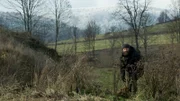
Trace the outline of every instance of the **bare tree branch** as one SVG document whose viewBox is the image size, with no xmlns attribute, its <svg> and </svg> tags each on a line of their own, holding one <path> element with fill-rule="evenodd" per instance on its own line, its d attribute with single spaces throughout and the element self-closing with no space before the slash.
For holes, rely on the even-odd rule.
<svg viewBox="0 0 180 101">
<path fill-rule="evenodd" d="M 131 29 L 132 27 L 135 36 L 136 46 L 136 47 L 139 51 L 139 44 L 138 40 L 139 34 L 141 27 L 142 19 L 144 15 L 147 11 L 149 7 L 150 3 L 150 0 L 119 0 L 119 11 L 118 9 L 115 13 L 115 16 L 119 16 L 118 19 L 120 19 L 120 20 L 122 19 L 125 23 L 126 21 L 126 24 L 130 26 Z M 142 2 L 142 1 L 144 1 L 143 5 Z"/>
<path fill-rule="evenodd" d="M 63 21 L 68 19 L 70 15 L 70 10 L 71 6 L 69 1 L 67 0 L 49 0 L 49 2 L 52 6 L 52 8 L 50 8 L 53 15 L 54 15 L 55 19 L 55 24 L 56 28 L 54 29 L 56 29 L 55 44 L 55 50 L 57 50 L 57 44 L 59 36 L 61 25 Z"/>
<path fill-rule="evenodd" d="M 36 18 L 35 17 L 37 18 L 37 16 L 40 16 L 40 9 L 42 6 L 44 2 L 44 0 L 12 0 L 14 1 L 10 0 L 7 0 L 6 3 L 10 6 L 7 8 L 14 9 L 20 16 L 20 18 L 19 17 L 15 17 L 20 19 L 23 21 L 24 29 L 26 31 L 30 33 L 31 35 L 32 33 L 34 28 L 39 19 L 34 19 Z"/>
</svg>

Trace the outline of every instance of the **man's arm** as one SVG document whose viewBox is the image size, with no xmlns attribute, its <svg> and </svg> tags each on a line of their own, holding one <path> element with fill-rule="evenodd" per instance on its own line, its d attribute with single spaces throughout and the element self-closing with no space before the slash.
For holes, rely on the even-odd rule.
<svg viewBox="0 0 180 101">
<path fill-rule="evenodd" d="M 136 52 L 131 55 L 133 56 L 131 56 L 129 61 L 128 64 L 135 65 L 139 60 L 140 62 L 141 56 L 139 53 Z"/>
<path fill-rule="evenodd" d="M 121 56 L 120 60 L 121 64 L 120 62 L 120 74 L 121 78 L 125 83 L 125 64 L 123 58 Z"/>
</svg>

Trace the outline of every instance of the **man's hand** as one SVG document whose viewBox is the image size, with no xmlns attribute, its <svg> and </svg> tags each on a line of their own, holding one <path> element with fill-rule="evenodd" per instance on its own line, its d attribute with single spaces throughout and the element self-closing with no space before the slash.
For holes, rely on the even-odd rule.
<svg viewBox="0 0 180 101">
<path fill-rule="evenodd" d="M 132 64 L 128 64 L 127 67 L 127 69 L 134 70 L 132 71 L 136 70 L 136 66 Z"/>
<path fill-rule="evenodd" d="M 129 65 L 128 63 L 127 68 L 131 68 L 135 65 L 130 64 Z"/>
<path fill-rule="evenodd" d="M 121 77 L 121 78 L 123 82 L 126 82 L 126 80 L 124 76 Z"/>
</svg>

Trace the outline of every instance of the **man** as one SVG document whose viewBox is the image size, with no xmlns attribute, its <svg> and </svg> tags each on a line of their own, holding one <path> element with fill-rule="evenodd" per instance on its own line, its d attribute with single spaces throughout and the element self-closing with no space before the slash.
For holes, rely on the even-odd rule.
<svg viewBox="0 0 180 101">
<path fill-rule="evenodd" d="M 140 61 L 141 57 L 139 52 L 138 52 L 131 46 L 127 44 L 125 44 L 124 46 L 123 44 L 122 55 L 120 59 L 121 63 L 120 67 L 121 75 L 121 79 L 124 80 L 122 81 L 126 83 L 126 87 L 127 87 L 130 93 L 131 91 L 134 95 L 137 91 L 137 81 L 138 77 L 137 76 L 138 72 L 137 65 L 138 61 Z"/>
</svg>

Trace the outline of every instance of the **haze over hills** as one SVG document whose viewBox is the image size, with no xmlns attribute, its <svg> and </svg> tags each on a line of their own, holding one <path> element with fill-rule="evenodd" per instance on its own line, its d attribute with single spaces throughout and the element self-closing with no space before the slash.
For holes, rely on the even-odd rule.
<svg viewBox="0 0 180 101">
<path fill-rule="evenodd" d="M 85 24 L 86 25 L 88 21 L 93 20 L 94 20 L 98 23 L 97 24 L 101 26 L 102 32 L 103 34 L 106 30 L 107 31 L 106 27 L 113 26 L 117 26 L 119 25 L 119 22 L 117 22 L 114 18 L 113 20 L 113 15 L 112 13 L 118 8 L 114 6 L 109 6 L 111 7 L 94 8 L 85 8 L 77 9 L 73 9 L 73 14 L 77 17 L 75 18 L 81 19 L 78 23 L 78 27 L 83 28 L 85 28 Z M 160 14 L 161 11 L 163 11 L 163 9 L 153 8 L 152 7 L 149 11 L 152 15 L 155 18 L 153 19 L 157 19 Z M 120 22 L 121 23 L 123 23 L 123 21 Z M 154 23 L 156 23 L 155 21 Z"/>
<path fill-rule="evenodd" d="M 123 30 L 128 28 L 124 23 L 123 21 L 118 21 L 113 18 L 113 14 L 112 13 L 117 9 L 116 6 L 110 6 L 110 7 L 92 8 L 73 8 L 72 10 L 72 14 L 71 21 L 69 21 L 66 25 L 65 23 L 66 28 L 63 28 L 63 30 L 61 34 L 61 40 L 65 40 L 70 38 L 68 32 L 67 33 L 67 28 L 68 28 L 74 24 L 79 28 L 80 32 L 82 32 L 85 28 L 88 22 L 89 21 L 93 20 L 100 26 L 101 30 L 100 34 L 103 34 L 109 31 L 109 28 L 112 26 L 116 26 L 117 28 L 122 27 L 121 29 Z M 16 18 L 20 18 L 20 17 L 17 13 L 11 12 L 0 12 L 0 25 L 12 30 L 17 31 L 23 31 L 23 24 L 21 20 L 20 20 Z M 41 22 L 38 26 L 38 31 L 35 33 L 42 37 L 43 34 L 43 39 L 46 39 L 47 41 L 54 40 L 55 34 L 53 26 L 54 26 L 54 22 L 53 18 L 48 18 L 46 17 L 42 18 L 40 22 Z M 150 12 L 154 19 L 157 19 L 160 14 L 160 13 L 162 10 L 163 9 L 153 8 L 148 11 Z M 42 31 L 43 29 L 43 27 L 48 29 L 46 32 Z M 152 23 L 154 24 L 157 23 L 156 20 Z M 49 24 L 52 27 L 48 27 Z M 14 15 L 16 16 L 11 16 Z M 45 26 L 46 24 L 46 28 Z M 81 36 L 80 34 L 79 36 Z M 46 21 L 48 22 L 45 22 Z M 72 23 L 69 23 L 70 22 Z"/>
</svg>

